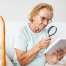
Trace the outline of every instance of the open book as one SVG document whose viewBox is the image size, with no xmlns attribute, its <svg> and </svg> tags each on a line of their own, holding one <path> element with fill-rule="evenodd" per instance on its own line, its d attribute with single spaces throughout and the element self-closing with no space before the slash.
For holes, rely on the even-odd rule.
<svg viewBox="0 0 66 66">
<path fill-rule="evenodd" d="M 48 47 L 44 52 L 44 55 L 46 53 L 50 53 L 54 52 L 59 49 L 64 50 L 66 47 L 66 38 L 58 38 L 55 42 Z"/>
</svg>

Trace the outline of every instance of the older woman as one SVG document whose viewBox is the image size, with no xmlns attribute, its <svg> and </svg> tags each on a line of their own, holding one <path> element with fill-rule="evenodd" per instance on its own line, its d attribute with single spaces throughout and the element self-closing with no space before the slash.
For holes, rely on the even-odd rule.
<svg viewBox="0 0 66 66">
<path fill-rule="evenodd" d="M 49 64 L 54 64 L 58 61 L 62 59 L 65 53 L 65 49 L 64 51 L 60 50 L 61 49 L 56 50 L 56 53 L 49 53 L 45 55 L 44 52 L 49 45 L 51 41 L 51 37 L 48 37 L 48 35 L 47 31 L 45 27 L 51 22 L 52 22 L 53 13 L 53 9 L 51 5 L 45 3 L 41 3 L 37 5 L 36 5 L 32 11 L 29 16 L 31 17 L 29 17 L 30 23 L 28 23 L 24 25 L 21 26 L 17 31 L 15 35 L 14 43 L 15 45 L 14 44 L 15 51 L 14 62 L 14 66 L 25 66 L 32 65 L 39 66 L 43 66 L 46 64 L 46 60 Z"/>
</svg>

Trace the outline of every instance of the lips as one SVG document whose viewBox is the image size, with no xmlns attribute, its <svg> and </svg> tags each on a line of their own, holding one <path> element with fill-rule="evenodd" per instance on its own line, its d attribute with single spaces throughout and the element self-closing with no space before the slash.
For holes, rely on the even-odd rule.
<svg viewBox="0 0 66 66">
<path fill-rule="evenodd" d="M 43 27 L 45 27 L 45 25 L 40 25 Z"/>
</svg>

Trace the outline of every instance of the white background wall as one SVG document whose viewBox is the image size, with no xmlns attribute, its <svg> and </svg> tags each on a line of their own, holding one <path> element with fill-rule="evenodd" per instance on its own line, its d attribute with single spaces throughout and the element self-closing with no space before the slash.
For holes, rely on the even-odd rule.
<svg viewBox="0 0 66 66">
<path fill-rule="evenodd" d="M 53 22 L 66 22 L 66 0 L 0 0 L 0 15 L 6 20 L 13 20 L 24 21 L 28 21 L 27 16 L 28 18 L 29 13 L 30 13 L 34 6 L 40 3 L 47 3 L 52 5 L 54 9 L 54 15 Z"/>
</svg>

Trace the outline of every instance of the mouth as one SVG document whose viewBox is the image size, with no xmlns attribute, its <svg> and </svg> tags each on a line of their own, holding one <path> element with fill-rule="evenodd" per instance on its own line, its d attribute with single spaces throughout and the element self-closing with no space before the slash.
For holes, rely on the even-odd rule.
<svg viewBox="0 0 66 66">
<path fill-rule="evenodd" d="M 44 25 L 40 25 L 45 28 L 47 26 Z"/>
</svg>

